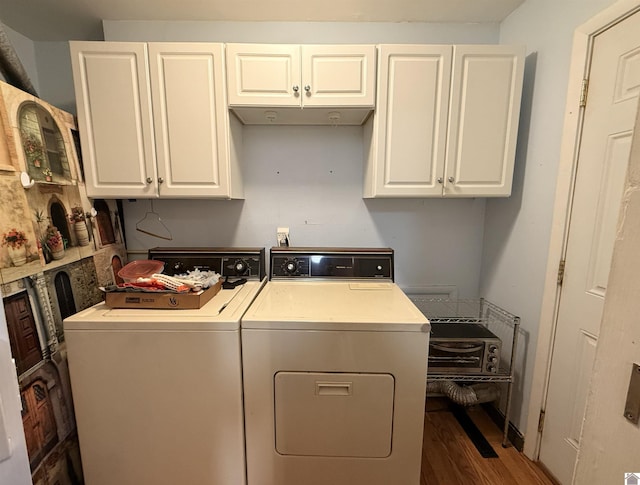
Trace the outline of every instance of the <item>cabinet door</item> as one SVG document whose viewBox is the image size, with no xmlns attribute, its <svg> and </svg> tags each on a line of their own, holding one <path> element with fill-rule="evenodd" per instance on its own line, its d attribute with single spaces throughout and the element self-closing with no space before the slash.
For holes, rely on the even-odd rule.
<svg viewBox="0 0 640 485">
<path fill-rule="evenodd" d="M 179 43 L 152 43 L 148 44 L 154 119 L 159 193 L 161 197 L 201 197 L 230 196 L 227 118 L 228 114 L 224 99 L 223 44 Z"/>
<path fill-rule="evenodd" d="M 87 194 L 91 197 L 148 197 L 157 195 L 155 182 L 156 170 L 146 52 L 146 45 L 140 43 L 71 42 L 70 46 L 76 99 L 86 181 Z"/>
<path fill-rule="evenodd" d="M 374 107 L 375 99 L 375 73 L 376 49 L 374 45 L 302 45 L 302 105 L 311 107 L 315 106 L 358 107 Z"/>
<path fill-rule="evenodd" d="M 238 44 L 227 44 L 226 48 L 227 58 L 228 102 L 230 106 L 266 106 L 277 107 L 300 106 L 301 83 L 300 72 L 300 47 L 296 45 Z"/>
<path fill-rule="evenodd" d="M 374 118 L 365 127 L 365 139 L 368 140 L 369 132 L 372 128 L 365 179 L 365 197 L 418 197 L 442 195 L 442 184 L 437 181 L 443 174 L 445 154 L 447 114 L 450 81 L 452 46 L 400 45 L 381 45 L 379 51 L 379 62 L 377 108 Z"/>
<path fill-rule="evenodd" d="M 524 67 L 524 48 L 510 46 L 490 45 L 454 46 L 454 54 L 445 181 L 444 196 L 510 196 L 511 190 Z"/>
</svg>

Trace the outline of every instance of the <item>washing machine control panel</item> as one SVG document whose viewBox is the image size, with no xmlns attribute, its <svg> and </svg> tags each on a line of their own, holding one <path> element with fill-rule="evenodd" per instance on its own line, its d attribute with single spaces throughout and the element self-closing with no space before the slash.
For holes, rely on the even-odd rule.
<svg viewBox="0 0 640 485">
<path fill-rule="evenodd" d="M 271 249 L 271 279 L 301 278 L 338 279 L 384 279 L 393 281 L 393 251 L 389 249 L 354 249 L 284 248 L 279 247 Z"/>
<path fill-rule="evenodd" d="M 154 248 L 149 250 L 149 259 L 162 260 L 165 264 L 164 273 L 170 275 L 180 274 L 197 269 L 204 271 L 214 271 L 223 276 L 231 279 L 238 278 L 243 278 L 251 280 L 261 280 L 265 275 L 265 253 L 264 248 Z"/>
</svg>

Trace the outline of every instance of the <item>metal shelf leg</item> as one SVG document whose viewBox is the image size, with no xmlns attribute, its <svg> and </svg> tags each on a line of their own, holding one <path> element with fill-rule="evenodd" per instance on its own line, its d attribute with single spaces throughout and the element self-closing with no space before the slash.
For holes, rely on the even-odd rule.
<svg viewBox="0 0 640 485">
<path fill-rule="evenodd" d="M 509 423 L 512 395 L 512 391 L 513 383 L 514 382 L 510 381 L 507 386 L 507 400 L 505 410 L 504 422 L 503 433 L 503 438 L 502 445 L 504 449 L 510 446 L 510 443 L 508 437 Z"/>
</svg>

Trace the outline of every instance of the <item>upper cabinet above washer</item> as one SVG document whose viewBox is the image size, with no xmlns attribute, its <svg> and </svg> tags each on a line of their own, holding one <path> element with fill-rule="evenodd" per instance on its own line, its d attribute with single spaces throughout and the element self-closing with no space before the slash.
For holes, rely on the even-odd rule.
<svg viewBox="0 0 640 485">
<path fill-rule="evenodd" d="M 490 197 L 509 196 L 511 192 L 522 88 L 525 51 L 520 47 L 497 45 L 381 45 L 380 50 L 377 111 L 365 124 L 365 197 Z"/>
<path fill-rule="evenodd" d="M 376 47 L 372 45 L 301 45 L 247 44 L 227 44 L 226 49 L 227 58 L 228 104 L 245 124 L 362 124 L 375 105 L 376 61 Z"/>
<path fill-rule="evenodd" d="M 70 46 L 87 192 L 90 197 L 132 198 L 151 197 L 184 198 L 241 198 L 243 194 L 236 150 L 240 134 L 240 123 L 229 115 L 225 102 L 224 51 L 223 44 L 193 43 L 71 42 Z"/>
</svg>

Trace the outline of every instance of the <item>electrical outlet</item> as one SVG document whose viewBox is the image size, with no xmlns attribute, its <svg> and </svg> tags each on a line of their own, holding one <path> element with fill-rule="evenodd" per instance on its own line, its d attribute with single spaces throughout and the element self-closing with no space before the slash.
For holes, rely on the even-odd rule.
<svg viewBox="0 0 640 485">
<path fill-rule="evenodd" d="M 287 227 L 278 227 L 277 230 L 277 243 L 279 247 L 285 247 L 289 246 L 289 228 Z"/>
</svg>

